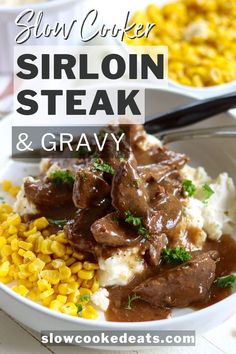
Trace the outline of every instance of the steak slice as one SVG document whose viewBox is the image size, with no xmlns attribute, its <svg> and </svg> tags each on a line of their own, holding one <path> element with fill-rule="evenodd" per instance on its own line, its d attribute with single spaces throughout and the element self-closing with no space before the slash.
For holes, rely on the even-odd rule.
<svg viewBox="0 0 236 354">
<path fill-rule="evenodd" d="M 215 278 L 216 262 L 219 259 L 217 251 L 210 251 L 201 253 L 197 252 L 193 255 L 193 259 L 176 267 L 163 272 L 153 277 L 149 278 L 134 288 L 133 292 L 140 296 L 145 301 L 156 307 L 186 307 L 194 303 L 206 300 L 209 290 Z"/>
</svg>

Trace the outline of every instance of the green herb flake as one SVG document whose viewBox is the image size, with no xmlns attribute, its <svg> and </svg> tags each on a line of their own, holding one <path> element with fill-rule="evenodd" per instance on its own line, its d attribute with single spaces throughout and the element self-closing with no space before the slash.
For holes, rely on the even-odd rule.
<svg viewBox="0 0 236 354">
<path fill-rule="evenodd" d="M 52 172 L 51 172 L 49 176 L 49 177 L 55 185 L 59 186 L 63 184 L 67 184 L 71 186 L 73 186 L 75 178 L 74 177 L 71 173 L 71 172 L 64 170 L 56 170 Z"/>
<path fill-rule="evenodd" d="M 196 191 L 196 187 L 191 180 L 185 179 L 184 181 L 183 179 L 182 185 L 184 190 L 187 194 L 190 197 L 194 195 Z"/>
<path fill-rule="evenodd" d="M 135 301 L 141 298 L 140 296 L 134 293 L 133 295 L 129 295 L 128 298 L 127 305 L 126 303 L 125 308 L 126 310 L 130 310 L 132 309 L 132 305 L 133 301 Z"/>
<path fill-rule="evenodd" d="M 149 236 L 148 230 L 142 225 L 142 218 L 140 217 L 136 217 L 132 215 L 130 211 L 127 211 L 125 214 L 125 221 L 136 228 L 138 234 L 146 238 L 150 237 Z"/>
<path fill-rule="evenodd" d="M 161 255 L 162 255 L 162 259 L 165 263 L 170 264 L 180 264 L 188 261 L 191 260 L 192 256 L 191 255 L 185 248 L 181 247 L 176 247 L 174 248 L 169 248 L 163 249 Z"/>
<path fill-rule="evenodd" d="M 5 200 L 1 195 L 0 198 L 1 203 L 5 203 Z"/>
<path fill-rule="evenodd" d="M 90 301 L 91 297 L 91 295 L 89 294 L 83 294 L 85 295 L 80 295 L 80 299 L 82 302 L 86 302 Z"/>
<path fill-rule="evenodd" d="M 236 276 L 232 274 L 224 276 L 218 278 L 214 281 L 215 285 L 220 288 L 231 288 L 233 287 L 235 282 L 236 282 Z"/>
<path fill-rule="evenodd" d="M 68 222 L 68 220 L 64 219 L 57 219 L 59 220 L 52 219 L 48 219 L 48 221 L 51 225 L 55 225 L 61 228 L 63 228 Z"/>
<path fill-rule="evenodd" d="M 214 192 L 211 187 L 207 184 L 204 184 L 202 187 L 202 199 L 205 201 L 209 200 L 209 199 L 214 193 Z"/>
<path fill-rule="evenodd" d="M 97 159 L 93 164 L 93 165 L 96 170 L 100 170 L 100 171 L 108 173 L 113 175 L 115 172 L 115 171 L 111 165 L 107 163 L 104 163 L 101 159 Z"/>
<path fill-rule="evenodd" d="M 126 222 L 134 226 L 138 226 L 142 225 L 142 218 L 140 217 L 136 217 L 132 215 L 130 211 L 127 211 L 125 214 L 125 222 Z"/>
<path fill-rule="evenodd" d="M 83 309 L 83 306 L 80 304 L 76 304 L 77 309 L 77 313 L 79 317 L 80 316 Z"/>
</svg>

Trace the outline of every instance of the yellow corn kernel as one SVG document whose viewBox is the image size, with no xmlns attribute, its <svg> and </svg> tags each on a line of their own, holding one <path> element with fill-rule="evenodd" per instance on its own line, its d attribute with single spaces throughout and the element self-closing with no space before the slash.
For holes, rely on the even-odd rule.
<svg viewBox="0 0 236 354">
<path fill-rule="evenodd" d="M 47 264 L 51 262 L 51 258 L 50 255 L 44 254 L 39 253 L 38 256 L 39 260 L 40 259 Z"/>
<path fill-rule="evenodd" d="M 34 251 L 37 253 L 39 253 L 41 248 L 41 245 L 44 239 L 42 235 L 40 235 L 35 241 L 34 247 Z"/>
<path fill-rule="evenodd" d="M 11 195 L 12 196 L 15 198 L 20 190 L 20 186 L 16 186 L 18 185 L 11 187 L 8 191 Z"/>
<path fill-rule="evenodd" d="M 10 225 L 16 226 L 20 225 L 21 221 L 21 219 L 20 215 L 15 213 L 16 214 L 9 215 L 7 219 L 7 223 Z"/>
<path fill-rule="evenodd" d="M 86 270 L 95 270 L 99 269 L 99 268 L 98 264 L 93 263 L 85 261 L 83 264 L 83 268 Z"/>
<path fill-rule="evenodd" d="M 36 233 L 37 231 L 37 229 L 35 225 L 33 228 L 29 230 L 24 232 L 24 236 L 27 237 Z"/>
<path fill-rule="evenodd" d="M 22 263 L 23 262 L 23 258 L 16 252 L 13 252 L 11 256 L 12 258 L 12 262 L 16 265 L 18 265 Z"/>
<path fill-rule="evenodd" d="M 32 250 L 33 246 L 32 244 L 24 241 L 19 241 L 18 246 L 19 244 L 19 247 L 27 251 L 30 250 Z"/>
<path fill-rule="evenodd" d="M 7 243 L 10 244 L 11 244 L 11 241 L 15 239 L 17 239 L 17 234 L 16 234 L 9 236 L 7 239 Z"/>
<path fill-rule="evenodd" d="M 28 295 L 29 298 L 34 301 L 39 301 L 40 299 L 40 293 L 38 289 L 37 288 L 33 288 L 32 291 L 31 289 Z"/>
<path fill-rule="evenodd" d="M 25 251 L 26 250 L 20 249 L 19 248 L 18 253 L 20 256 L 25 256 L 23 255 L 27 252 Z"/>
<path fill-rule="evenodd" d="M 52 241 L 48 239 L 46 239 L 42 241 L 40 248 L 41 253 L 46 254 L 52 254 L 54 252 L 51 247 L 52 243 Z"/>
<path fill-rule="evenodd" d="M 7 243 L 6 238 L 1 236 L 0 239 L 0 249 Z"/>
<path fill-rule="evenodd" d="M 47 307 L 49 307 L 51 302 L 56 299 L 56 297 L 55 293 L 53 294 L 52 295 L 45 298 L 41 300 L 42 304 Z"/>
<path fill-rule="evenodd" d="M 80 279 L 78 279 L 77 275 L 73 274 L 75 275 L 72 275 L 68 278 L 66 279 L 67 283 L 78 282 L 76 283 L 81 284 L 82 280 Z"/>
<path fill-rule="evenodd" d="M 17 230 L 16 226 L 12 225 L 10 225 L 8 231 L 8 232 L 10 235 L 15 234 L 16 234 L 18 230 Z"/>
<path fill-rule="evenodd" d="M 28 269 L 31 273 L 43 271 L 41 270 L 44 268 L 45 264 L 45 262 L 44 262 L 38 258 L 35 259 L 37 260 L 35 260 L 30 264 L 28 265 Z"/>
<path fill-rule="evenodd" d="M 29 292 L 29 290 L 23 285 L 18 285 L 20 286 L 15 285 L 14 287 L 13 285 L 11 289 L 20 295 L 25 297 Z"/>
<path fill-rule="evenodd" d="M 61 302 L 57 300 L 54 300 L 50 302 L 49 308 L 55 311 L 58 311 L 59 312 L 62 306 L 62 303 Z"/>
<path fill-rule="evenodd" d="M 49 297 L 54 294 L 54 289 L 48 289 L 50 290 L 46 290 L 40 294 L 40 299 L 43 300 Z"/>
<path fill-rule="evenodd" d="M 77 262 L 73 264 L 72 264 L 70 268 L 72 273 L 73 274 L 78 273 L 78 271 L 82 269 L 82 264 L 81 262 Z"/>
<path fill-rule="evenodd" d="M 62 280 L 66 280 L 71 276 L 71 272 L 70 268 L 66 266 L 63 266 L 59 268 L 60 278 Z"/>
<path fill-rule="evenodd" d="M 71 257 L 69 259 L 68 257 L 66 261 L 65 262 L 66 266 L 70 266 L 77 260 L 75 258 Z"/>
<path fill-rule="evenodd" d="M 67 240 L 64 232 L 59 232 L 54 238 L 54 240 L 59 242 L 60 243 L 67 244 L 68 242 Z"/>
<path fill-rule="evenodd" d="M 71 247 L 66 247 L 66 254 L 71 255 L 72 255 L 74 251 L 73 250 Z"/>
<path fill-rule="evenodd" d="M 26 238 L 26 242 L 28 242 L 32 244 L 34 245 L 32 246 L 35 246 L 36 240 L 37 240 L 40 235 L 41 237 L 41 232 L 37 231 L 39 232 L 33 233 L 35 234 L 30 235 Z"/>
<path fill-rule="evenodd" d="M 84 255 L 83 254 L 78 252 L 74 252 L 73 255 L 73 257 L 79 260 L 83 260 L 84 259 Z"/>
<path fill-rule="evenodd" d="M 3 245 L 0 251 L 2 257 L 7 257 L 11 255 L 12 254 L 12 250 L 10 245 Z"/>
<path fill-rule="evenodd" d="M 27 229 L 27 224 L 21 223 L 18 227 L 18 231 L 23 234 L 23 231 L 24 233 Z"/>
<path fill-rule="evenodd" d="M 10 262 L 6 261 L 4 262 L 0 265 L 0 277 L 6 277 L 8 275 L 10 267 Z"/>
<path fill-rule="evenodd" d="M 59 284 L 58 288 L 59 294 L 64 295 L 68 295 L 72 293 L 73 291 L 73 289 L 69 287 L 67 283 L 61 283 L 63 284 Z"/>
<path fill-rule="evenodd" d="M 88 319 L 92 319 L 94 320 L 98 318 L 98 314 L 96 310 L 90 305 L 86 306 L 83 310 L 82 308 L 81 315 L 82 317 Z"/>
<path fill-rule="evenodd" d="M 23 257 L 25 260 L 29 260 L 32 261 L 36 259 L 36 255 L 31 251 L 26 251 L 23 256 Z"/>
<path fill-rule="evenodd" d="M 76 290 L 76 291 L 68 295 L 68 297 L 67 301 L 70 302 L 74 303 L 78 303 L 80 292 L 79 294 L 79 290 Z"/>
<path fill-rule="evenodd" d="M 13 239 L 11 242 L 11 247 L 12 251 L 17 251 L 19 249 L 18 246 L 18 240 L 17 239 Z"/>
<path fill-rule="evenodd" d="M 70 302 L 65 303 L 67 304 L 62 305 L 61 310 L 64 314 L 70 315 L 73 316 L 77 316 L 77 307 L 74 303 Z"/>
<path fill-rule="evenodd" d="M 65 263 L 62 259 L 54 259 L 51 264 L 52 264 L 52 267 L 56 269 L 58 269 L 66 264 Z"/>
<path fill-rule="evenodd" d="M 49 224 L 48 220 L 44 217 L 40 217 L 42 218 L 35 219 L 33 223 L 34 225 L 35 227 L 36 225 L 37 230 L 41 230 L 40 231 L 46 228 Z"/>
<path fill-rule="evenodd" d="M 2 187 L 3 191 L 7 191 L 6 192 L 12 187 L 12 184 L 10 180 L 5 179 L 5 180 L 2 181 Z"/>
<path fill-rule="evenodd" d="M 91 280 L 94 276 L 94 271 L 90 270 L 90 271 L 82 269 L 78 271 L 78 277 L 84 280 Z"/>
<path fill-rule="evenodd" d="M 36 272 L 35 274 L 31 274 L 28 278 L 30 281 L 34 283 L 37 282 L 38 278 L 38 274 Z"/>
<path fill-rule="evenodd" d="M 26 287 L 28 289 L 32 289 L 34 285 L 33 284 L 30 280 L 26 279 L 19 279 L 18 281 L 18 285 L 22 285 Z"/>
<path fill-rule="evenodd" d="M 1 278 L 0 276 L 0 282 L 4 284 L 6 284 L 10 283 L 14 280 L 11 276 L 7 275 L 9 276 L 3 277 Z"/>
<path fill-rule="evenodd" d="M 97 291 L 99 288 L 99 282 L 97 278 L 95 277 L 93 280 L 92 287 L 91 285 L 91 290 L 93 293 Z"/>
<path fill-rule="evenodd" d="M 64 245 L 56 241 L 52 241 L 51 246 L 51 248 L 54 253 L 57 257 L 61 257 L 65 255 L 66 251 L 66 249 Z"/>
<path fill-rule="evenodd" d="M 5 203 L 1 203 L 3 204 L 0 204 L 0 213 L 4 213 L 9 214 L 11 213 L 13 209 L 12 208 L 9 204 Z"/>
<path fill-rule="evenodd" d="M 37 282 L 37 284 L 39 291 L 44 292 L 42 291 L 49 290 L 51 288 L 51 284 L 49 284 L 49 282 L 45 279 L 39 279 Z"/>
<path fill-rule="evenodd" d="M 40 276 L 44 279 L 46 279 L 49 283 L 54 285 L 58 284 L 60 280 L 60 276 L 58 271 L 56 270 L 43 270 L 42 272 L 41 270 Z"/>
<path fill-rule="evenodd" d="M 82 287 L 89 288 L 90 290 L 93 284 L 93 279 L 89 280 L 82 280 L 82 284 L 81 282 Z"/>
<path fill-rule="evenodd" d="M 67 296 L 61 295 L 57 295 L 57 298 L 56 299 L 62 303 L 60 304 L 65 304 L 67 301 Z"/>
</svg>

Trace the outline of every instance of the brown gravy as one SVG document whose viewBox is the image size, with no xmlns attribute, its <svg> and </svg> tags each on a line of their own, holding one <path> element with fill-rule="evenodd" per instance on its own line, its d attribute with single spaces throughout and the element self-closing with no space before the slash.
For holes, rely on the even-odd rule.
<svg viewBox="0 0 236 354">
<path fill-rule="evenodd" d="M 136 276 L 127 286 L 117 286 L 108 288 L 110 295 L 110 304 L 106 314 L 106 318 L 108 321 L 127 322 L 132 322 L 156 320 L 165 319 L 170 315 L 171 311 L 169 308 L 156 308 L 141 300 L 136 300 L 132 302 L 132 309 L 130 310 L 125 309 L 128 299 L 128 297 L 134 287 L 145 279 L 163 270 L 164 270 L 162 265 L 159 269 L 148 269 L 143 274 Z M 217 264 L 216 277 L 226 275 L 236 271 L 236 241 L 231 237 L 227 235 L 223 235 L 219 241 L 215 241 L 207 240 L 204 246 L 204 251 L 213 250 L 217 250 L 220 255 L 220 260 Z M 213 285 L 205 301 L 202 303 L 193 304 L 195 305 L 191 307 L 196 310 L 204 308 L 222 300 L 231 294 L 231 289 L 226 289 L 218 288 Z"/>
<path fill-rule="evenodd" d="M 125 322 L 135 322 L 157 320 L 164 319 L 168 317 L 170 313 L 170 309 L 164 308 L 155 308 L 146 302 L 140 300 L 136 300 L 132 302 L 132 306 L 131 310 L 124 309 L 127 304 L 128 297 L 134 287 L 148 277 L 155 274 L 155 269 L 147 269 L 144 273 L 135 277 L 130 283 L 125 286 L 116 286 L 108 288 L 110 296 L 110 304 L 108 309 L 106 313 L 106 318 L 108 321 Z"/>
</svg>

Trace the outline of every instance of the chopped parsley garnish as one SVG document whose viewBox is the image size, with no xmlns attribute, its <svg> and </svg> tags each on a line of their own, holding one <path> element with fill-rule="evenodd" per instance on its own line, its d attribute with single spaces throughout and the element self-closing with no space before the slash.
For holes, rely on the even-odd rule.
<svg viewBox="0 0 236 354">
<path fill-rule="evenodd" d="M 185 248 L 181 247 L 177 247 L 173 248 L 169 248 L 163 249 L 161 255 L 162 255 L 162 259 L 165 263 L 172 264 L 180 264 L 189 261 L 192 257 L 191 255 Z"/>
<path fill-rule="evenodd" d="M 76 304 L 77 309 L 77 313 L 79 316 L 82 310 L 83 310 L 83 306 L 80 304 Z"/>
<path fill-rule="evenodd" d="M 101 170 L 99 171 L 105 172 L 110 174 L 114 174 L 115 171 L 114 171 L 113 167 L 109 164 L 104 162 L 100 159 L 97 159 L 93 164 L 93 165 L 96 170 Z"/>
<path fill-rule="evenodd" d="M 48 221 L 51 225 L 55 225 L 61 228 L 63 228 L 68 222 L 68 220 L 64 219 L 56 219 L 58 220 L 52 219 L 48 219 Z"/>
<path fill-rule="evenodd" d="M 72 186 L 74 183 L 75 178 L 74 177 L 71 173 L 71 172 L 64 170 L 56 170 L 52 172 L 51 172 L 49 176 L 51 180 L 52 180 L 55 185 L 59 186 L 62 184 L 67 184 Z"/>
<path fill-rule="evenodd" d="M 218 278 L 214 281 L 215 285 L 220 288 L 231 288 L 233 287 L 235 282 L 236 282 L 236 276 L 232 274 L 224 276 Z"/>
<path fill-rule="evenodd" d="M 139 295 L 135 294 L 131 295 L 128 296 L 128 301 L 126 305 L 125 304 L 125 309 L 127 310 L 131 310 L 132 308 L 132 302 L 141 298 Z"/>
<path fill-rule="evenodd" d="M 1 195 L 0 198 L 1 203 L 4 203 L 5 201 L 5 200 Z"/>
<path fill-rule="evenodd" d="M 196 191 L 196 187 L 191 180 L 185 179 L 182 183 L 184 191 L 188 194 L 189 197 L 193 196 Z"/>
<path fill-rule="evenodd" d="M 125 222 L 126 222 L 134 226 L 138 226 L 142 225 L 142 218 L 140 217 L 136 217 L 132 215 L 130 211 L 127 211 L 125 214 Z"/>
<path fill-rule="evenodd" d="M 138 234 L 147 238 L 149 237 L 149 234 L 147 229 L 143 226 L 142 221 L 142 217 L 136 217 L 132 215 L 130 211 L 127 211 L 125 214 L 125 221 L 136 228 Z"/>
<path fill-rule="evenodd" d="M 84 301 L 88 302 L 86 301 L 90 301 L 91 297 L 91 295 L 89 294 L 83 294 L 85 295 L 80 295 L 80 299 L 82 302 Z"/>
<path fill-rule="evenodd" d="M 207 184 L 204 184 L 202 187 L 203 200 L 206 201 L 214 194 L 214 192 L 211 187 Z"/>
</svg>

